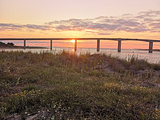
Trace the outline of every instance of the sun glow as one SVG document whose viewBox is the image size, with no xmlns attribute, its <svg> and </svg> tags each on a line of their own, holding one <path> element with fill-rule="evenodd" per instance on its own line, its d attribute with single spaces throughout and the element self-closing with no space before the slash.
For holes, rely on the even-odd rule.
<svg viewBox="0 0 160 120">
<path fill-rule="evenodd" d="M 75 39 L 73 39 L 69 42 L 74 43 L 75 43 Z"/>
</svg>

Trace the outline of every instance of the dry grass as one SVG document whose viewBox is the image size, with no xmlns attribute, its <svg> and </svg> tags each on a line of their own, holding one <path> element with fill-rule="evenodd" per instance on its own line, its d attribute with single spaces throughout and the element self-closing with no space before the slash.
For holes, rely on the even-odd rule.
<svg viewBox="0 0 160 120">
<path fill-rule="evenodd" d="M 46 110 L 50 112 L 51 118 L 58 119 L 108 119 L 158 119 L 160 116 L 160 89 L 158 85 L 160 84 L 160 65 L 156 64 L 149 64 L 148 62 L 140 60 L 134 57 L 129 60 L 122 60 L 101 54 L 96 54 L 92 55 L 88 54 L 78 56 L 64 51 L 58 54 L 44 53 L 37 54 L 29 52 L 25 53 L 21 52 L 2 52 L 0 54 L 0 115 L 1 119 L 10 114 L 17 113 L 21 115 L 21 118 L 26 118 L 25 112 L 35 114 L 39 111 Z"/>
</svg>

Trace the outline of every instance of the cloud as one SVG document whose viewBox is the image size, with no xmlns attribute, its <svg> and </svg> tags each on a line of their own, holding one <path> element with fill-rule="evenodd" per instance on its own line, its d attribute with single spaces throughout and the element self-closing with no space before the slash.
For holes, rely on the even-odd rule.
<svg viewBox="0 0 160 120">
<path fill-rule="evenodd" d="M 18 30 L 22 28 L 22 26 L 21 25 L 11 24 L 4 23 L 0 23 L 0 30 Z"/>
<path fill-rule="evenodd" d="M 151 18 L 160 17 L 160 11 L 156 11 L 150 10 L 151 11 L 147 11 L 139 12 L 137 16 L 135 17 L 141 19 L 147 18 Z"/>
<path fill-rule="evenodd" d="M 71 19 L 67 20 L 53 21 L 45 24 L 47 24 L 52 26 L 58 31 L 73 31 L 88 30 L 92 30 L 103 31 L 104 34 L 110 32 L 124 31 L 127 32 L 147 32 L 145 31 L 154 32 L 159 32 L 160 30 L 159 23 L 158 23 L 160 20 L 160 11 L 154 11 L 150 10 L 152 11 L 145 11 L 141 12 L 136 15 L 129 14 L 125 14 L 121 16 L 102 16 L 91 19 Z"/>
<path fill-rule="evenodd" d="M 103 23 L 104 24 L 100 23 L 95 23 L 87 27 L 87 29 L 100 30 L 106 30 L 109 31 L 116 30 L 122 25 L 114 24 L 109 24 L 105 23 L 107 24 Z"/>
<path fill-rule="evenodd" d="M 32 29 L 43 30 L 50 30 L 51 27 L 46 25 L 36 25 L 32 24 L 28 24 L 23 26 L 24 27 Z"/>
<path fill-rule="evenodd" d="M 160 28 L 160 22 L 158 23 L 153 23 L 149 25 L 151 26 L 156 29 L 156 28 Z"/>
<path fill-rule="evenodd" d="M 25 28 L 25 29 L 34 30 L 32 29 L 39 30 L 50 30 L 51 28 L 51 26 L 47 25 L 40 25 L 28 24 L 24 25 L 16 24 L 2 23 L 0 23 L 0 29 L 1 31 L 8 30 L 21 30 Z"/>
<path fill-rule="evenodd" d="M 128 32 L 159 32 L 160 30 L 160 11 L 155 11 L 151 10 L 149 11 L 145 11 L 141 12 L 136 15 L 128 14 L 124 14 L 120 16 L 100 16 L 95 18 L 85 19 L 76 19 L 60 20 L 56 20 L 48 22 L 42 25 L 30 24 L 21 25 L 17 24 L 0 23 L 0 30 L 19 30 L 23 29 L 32 30 L 48 30 L 56 32 L 71 31 L 85 31 L 86 33 L 90 33 L 89 32 L 94 34 L 101 35 L 106 35 L 121 31 Z"/>
</svg>

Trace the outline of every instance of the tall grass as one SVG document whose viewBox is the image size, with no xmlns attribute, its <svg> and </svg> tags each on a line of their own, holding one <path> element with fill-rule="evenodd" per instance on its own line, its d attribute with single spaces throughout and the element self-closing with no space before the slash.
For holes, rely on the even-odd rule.
<svg viewBox="0 0 160 120">
<path fill-rule="evenodd" d="M 0 52 L 0 113 L 0 117 L 3 118 L 10 114 L 16 113 L 21 114 L 22 119 L 24 113 L 27 112 L 34 114 L 42 110 L 49 110 L 56 119 L 128 119 L 158 119 L 160 115 L 160 88 L 156 85 L 160 83 L 160 64 L 150 64 L 146 61 L 139 60 L 133 57 L 129 60 L 123 60 L 102 54 L 92 54 L 80 55 L 78 56 L 64 51 L 61 53 L 56 54 L 48 53 L 33 53 L 29 52 L 25 53 L 21 52 Z"/>
</svg>

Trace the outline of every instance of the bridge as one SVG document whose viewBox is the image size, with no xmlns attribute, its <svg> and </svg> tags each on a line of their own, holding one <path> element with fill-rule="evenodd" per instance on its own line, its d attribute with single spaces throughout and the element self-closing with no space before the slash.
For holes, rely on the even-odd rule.
<svg viewBox="0 0 160 120">
<path fill-rule="evenodd" d="M 51 51 L 53 47 L 52 46 L 52 41 L 59 40 L 72 40 L 74 39 L 75 41 L 74 50 L 77 51 L 77 40 L 88 40 L 86 41 L 91 40 L 96 40 L 97 42 L 97 52 L 101 51 L 100 50 L 100 42 L 101 40 L 105 40 L 112 41 L 110 40 L 116 41 L 118 42 L 118 46 L 117 48 L 118 52 L 121 52 L 121 47 L 122 41 L 137 41 L 148 42 L 149 44 L 149 49 L 148 49 L 149 51 L 147 52 L 152 53 L 153 49 L 153 43 L 156 42 L 160 42 L 160 40 L 156 40 L 142 39 L 138 39 L 122 38 L 0 38 L 0 40 L 4 40 L 2 41 L 9 40 L 14 40 L 12 41 L 17 40 L 23 40 L 24 42 L 24 49 L 26 49 L 26 41 L 29 40 L 50 40 L 50 49 Z"/>
</svg>

